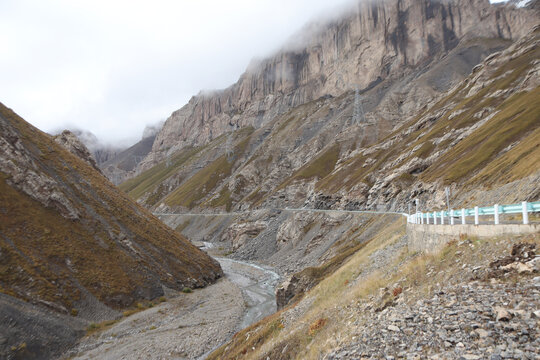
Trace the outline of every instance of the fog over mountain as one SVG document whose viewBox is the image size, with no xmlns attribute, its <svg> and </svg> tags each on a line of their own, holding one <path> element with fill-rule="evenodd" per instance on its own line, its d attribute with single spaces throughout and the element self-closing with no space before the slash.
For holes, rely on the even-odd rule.
<svg viewBox="0 0 540 360">
<path fill-rule="evenodd" d="M 120 139 L 128 139 L 129 146 L 137 141 L 145 126 L 167 117 L 202 89 L 219 89 L 231 85 L 245 69 L 253 57 L 263 57 L 276 50 L 294 33 L 313 17 L 333 13 L 349 0 L 260 1 L 237 0 L 225 2 L 214 0 L 191 2 L 156 1 L 151 4 L 118 0 L 112 4 L 103 0 L 74 2 L 58 0 L 45 3 L 33 0 L 18 1 L 1 1 L 0 6 L 0 38 L 3 48 L 0 64 L 0 98 L 39 128 L 47 132 L 67 128 L 78 128 L 88 130 L 107 143 L 115 143 Z"/>
</svg>

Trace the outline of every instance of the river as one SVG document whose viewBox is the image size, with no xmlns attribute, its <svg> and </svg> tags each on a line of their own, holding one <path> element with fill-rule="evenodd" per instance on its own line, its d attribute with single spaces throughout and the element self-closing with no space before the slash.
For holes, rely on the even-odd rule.
<svg viewBox="0 0 540 360">
<path fill-rule="evenodd" d="M 215 349 L 231 339 L 234 333 L 268 315 L 276 311 L 275 288 L 279 280 L 279 275 L 270 268 L 256 264 L 225 258 L 215 258 L 222 266 L 225 276 L 215 284 L 202 289 L 195 290 L 190 294 L 176 293 L 165 302 L 125 318 L 105 330 L 83 339 L 77 347 L 65 355 L 66 358 L 83 359 L 119 359 L 123 358 L 136 359 L 203 359 Z"/>
</svg>

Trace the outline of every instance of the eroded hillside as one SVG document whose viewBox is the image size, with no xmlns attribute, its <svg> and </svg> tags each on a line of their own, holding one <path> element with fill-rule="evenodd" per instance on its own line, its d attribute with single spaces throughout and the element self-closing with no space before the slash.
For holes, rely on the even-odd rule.
<svg viewBox="0 0 540 360">
<path fill-rule="evenodd" d="M 164 294 L 164 287 L 180 290 L 185 287 L 203 287 L 215 281 L 222 273 L 218 263 L 162 223 L 116 188 L 90 164 L 77 157 L 61 146 L 50 136 L 31 126 L 4 105 L 0 104 L 0 287 L 2 305 L 0 309 L 4 339 L 0 344 L 0 358 L 21 350 L 28 357 L 58 354 L 78 337 L 90 321 L 96 322 L 117 317 L 120 310 L 133 306 L 139 301 L 156 299 Z M 52 331 L 46 329 L 56 326 L 64 330 Z"/>
</svg>

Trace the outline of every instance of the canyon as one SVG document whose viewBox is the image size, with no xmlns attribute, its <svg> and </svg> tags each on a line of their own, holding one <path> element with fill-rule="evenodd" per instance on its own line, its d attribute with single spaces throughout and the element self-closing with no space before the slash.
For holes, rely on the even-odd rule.
<svg viewBox="0 0 540 360">
<path fill-rule="evenodd" d="M 442 358 L 534 358 L 538 355 L 539 282 L 536 250 L 540 244 L 540 233 L 484 240 L 461 234 L 435 255 L 408 250 L 405 214 L 415 211 L 515 203 L 540 200 L 540 2 L 491 4 L 486 0 L 387 0 L 357 1 L 341 13 L 309 23 L 275 54 L 252 62 L 234 85 L 222 90 L 202 91 L 173 113 L 158 130 L 127 149 L 111 154 L 87 149 L 75 132 L 66 131 L 53 136 L 41 132 L 0 104 L 0 260 L 0 319 L 9 326 L 0 333 L 0 358 L 109 358 L 247 359 Z M 515 268 L 498 267 L 497 262 L 509 261 Z M 527 254 L 515 255 L 514 249 L 527 248 Z M 526 263 L 527 271 L 515 270 Z"/>
</svg>

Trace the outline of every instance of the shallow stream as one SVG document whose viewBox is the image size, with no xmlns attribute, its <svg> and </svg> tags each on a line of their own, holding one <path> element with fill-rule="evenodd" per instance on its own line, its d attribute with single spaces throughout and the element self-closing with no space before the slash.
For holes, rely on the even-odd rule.
<svg viewBox="0 0 540 360">
<path fill-rule="evenodd" d="M 268 267 L 242 261 L 225 258 L 215 258 L 219 262 L 227 278 L 239 286 L 242 290 L 244 298 L 246 302 L 246 312 L 239 326 L 239 330 L 244 328 L 263 318 L 275 312 L 276 308 L 275 289 L 280 278 L 278 274 Z"/>
</svg>

